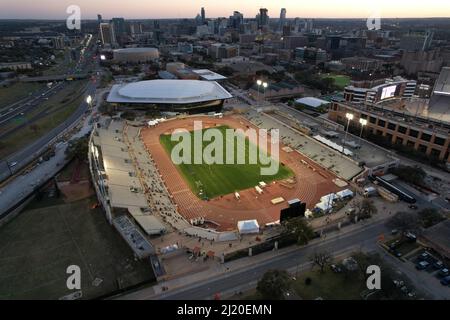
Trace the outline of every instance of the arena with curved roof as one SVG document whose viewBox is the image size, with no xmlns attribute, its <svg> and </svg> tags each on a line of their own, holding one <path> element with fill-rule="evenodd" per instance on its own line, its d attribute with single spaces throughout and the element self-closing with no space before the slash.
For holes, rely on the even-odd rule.
<svg viewBox="0 0 450 320">
<path fill-rule="evenodd" d="M 156 109 L 162 111 L 197 113 L 216 111 L 217 112 L 221 110 L 224 102 L 227 99 L 232 98 L 232 95 L 216 82 L 212 81 L 186 80 L 151 80 L 125 84 L 113 85 L 106 102 L 113 104 L 116 108 L 127 107 L 135 109 Z"/>
</svg>

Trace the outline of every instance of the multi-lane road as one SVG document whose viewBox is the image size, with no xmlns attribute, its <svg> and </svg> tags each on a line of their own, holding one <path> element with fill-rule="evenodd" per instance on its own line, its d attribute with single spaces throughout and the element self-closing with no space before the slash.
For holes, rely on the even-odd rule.
<svg viewBox="0 0 450 320">
<path fill-rule="evenodd" d="M 80 105 L 73 114 L 68 117 L 65 121 L 61 123 L 41 137 L 14 154 L 11 155 L 2 161 L 1 165 L 2 171 L 0 174 L 0 180 L 7 178 L 11 173 L 15 173 L 19 171 L 29 163 L 62 133 L 74 123 L 88 110 L 88 105 L 84 98 Z M 47 88 L 35 93 L 24 99 L 0 111 L 0 125 L 4 124 L 31 111 L 41 103 L 49 99 L 50 96 L 55 94 L 60 90 L 66 87 L 68 83 L 63 82 L 52 85 L 52 88 Z M 89 45 L 92 40 L 88 40 L 88 50 L 83 50 L 75 67 L 67 72 L 70 74 L 78 71 L 82 71 L 94 64 L 93 68 L 97 71 L 99 70 L 98 59 L 94 60 L 95 45 Z M 97 80 L 92 80 L 87 84 L 83 94 L 85 97 L 89 96 L 94 96 L 98 82 Z M 0 138 L 12 132 L 9 131 L 0 133 Z M 19 129 L 29 122 L 26 122 L 20 126 L 17 126 L 14 130 Z M 93 38 L 89 35 L 89 39 Z"/>
<path fill-rule="evenodd" d="M 144 289 L 117 297 L 119 299 L 138 299 L 189 300 L 196 300 L 213 299 L 216 293 L 236 292 L 241 290 L 246 284 L 258 281 L 267 270 L 274 269 L 286 270 L 295 268 L 299 265 L 303 265 L 308 263 L 312 254 L 318 251 L 324 251 L 335 253 L 358 250 L 367 251 L 372 251 L 376 249 L 378 245 L 377 241 L 380 235 L 389 232 L 384 225 L 384 220 L 380 220 L 372 224 L 353 229 L 344 233 L 331 235 L 324 239 L 313 240 L 309 245 L 292 250 L 280 255 L 273 256 L 263 261 L 233 270 L 232 263 L 225 264 L 224 269 L 229 268 L 229 271 L 225 271 L 220 275 L 213 275 L 208 279 L 201 281 L 195 281 L 181 287 L 172 290 L 168 284 L 169 290 L 159 294 L 155 294 L 153 290 Z"/>
</svg>

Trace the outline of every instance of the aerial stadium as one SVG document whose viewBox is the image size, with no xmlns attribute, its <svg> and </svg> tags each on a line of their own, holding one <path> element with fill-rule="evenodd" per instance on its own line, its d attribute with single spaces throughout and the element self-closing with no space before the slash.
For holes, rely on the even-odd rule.
<svg viewBox="0 0 450 320">
<path fill-rule="evenodd" d="M 111 90 L 107 99 L 107 102 L 114 106 L 118 110 L 126 110 L 127 108 L 143 110 L 153 110 L 194 114 L 194 113 L 219 112 L 222 108 L 225 100 L 232 98 L 231 94 L 215 81 L 185 80 L 150 80 L 124 84 L 114 85 Z"/>
<path fill-rule="evenodd" d="M 283 221 L 283 214 L 304 214 L 305 210 L 313 210 L 319 202 L 322 206 L 329 206 L 332 202 L 323 200 L 326 196 L 344 190 L 350 177 L 359 173 L 360 168 L 356 166 L 353 170 L 339 176 L 323 167 L 296 150 L 287 143 L 280 141 L 277 173 L 270 176 L 262 175 L 260 170 L 265 164 L 178 164 L 173 161 L 174 142 L 170 137 L 176 130 L 182 130 L 190 135 L 189 139 L 199 131 L 194 122 L 202 121 L 202 130 L 215 129 L 220 132 L 230 129 L 246 131 L 252 129 L 257 131 L 261 128 L 258 124 L 261 118 L 271 126 L 270 115 L 246 116 L 231 112 L 214 114 L 181 115 L 149 121 L 145 123 L 120 119 L 102 118 L 92 132 L 89 144 L 89 160 L 96 193 L 109 221 L 122 235 L 140 258 L 154 255 L 153 239 L 158 236 L 157 247 L 169 246 L 176 242 L 175 237 L 185 237 L 184 246 L 196 247 L 196 239 L 203 239 L 212 243 L 237 240 L 249 233 L 256 233 L 264 237 L 263 231 Z M 264 148 L 272 158 L 272 149 L 247 137 L 245 147 L 255 144 L 257 148 Z M 310 144 L 316 144 L 312 138 Z M 326 154 L 333 152 L 327 149 Z M 347 160 L 340 158 L 341 163 Z M 229 151 L 224 149 L 224 155 Z"/>
</svg>

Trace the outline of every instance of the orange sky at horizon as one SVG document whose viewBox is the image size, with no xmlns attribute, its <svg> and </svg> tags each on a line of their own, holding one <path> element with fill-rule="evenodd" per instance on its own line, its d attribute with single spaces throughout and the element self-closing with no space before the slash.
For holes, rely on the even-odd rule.
<svg viewBox="0 0 450 320">
<path fill-rule="evenodd" d="M 106 19 L 114 17 L 123 17 L 128 19 L 165 18 L 193 18 L 199 13 L 201 7 L 205 7 L 207 17 L 229 17 L 234 10 L 242 12 L 246 18 L 254 18 L 261 6 L 268 9 L 270 18 L 279 18 L 280 8 L 287 8 L 287 18 L 301 17 L 318 18 L 363 18 L 371 16 L 375 12 L 380 12 L 381 18 L 428 17 L 450 17 L 450 1 L 444 0 L 429 0 L 425 2 L 417 0 L 400 1 L 384 0 L 316 0 L 305 2 L 301 2 L 297 0 L 230 0 L 226 1 L 214 0 L 168 0 L 159 2 L 143 0 L 49 0 L 17 0 L 13 1 L 5 0 L 0 0 L 0 18 L 42 19 L 63 19 L 68 16 L 65 9 L 70 5 L 79 5 L 82 13 L 82 19 L 95 19 L 98 12 Z"/>
</svg>

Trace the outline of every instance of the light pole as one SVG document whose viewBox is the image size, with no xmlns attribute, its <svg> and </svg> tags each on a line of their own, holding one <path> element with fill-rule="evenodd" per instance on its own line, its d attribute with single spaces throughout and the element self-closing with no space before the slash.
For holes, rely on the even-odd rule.
<svg viewBox="0 0 450 320">
<path fill-rule="evenodd" d="M 344 144 L 342 150 L 342 154 L 345 154 L 345 149 L 346 143 L 350 121 L 353 120 L 354 116 L 354 115 L 350 113 L 346 113 L 346 117 L 348 121 L 347 122 L 347 126 L 344 139 Z"/>
<path fill-rule="evenodd" d="M 90 107 L 92 106 L 92 96 L 90 95 L 88 95 L 86 99 L 86 104 L 87 102 L 89 108 Z"/>
<path fill-rule="evenodd" d="M 262 84 L 264 89 L 264 93 L 263 100 L 265 100 L 266 96 L 266 90 L 268 86 L 268 84 L 269 83 L 265 82 Z"/>
<path fill-rule="evenodd" d="M 361 118 L 360 117 L 359 122 L 361 126 L 361 130 L 359 140 L 360 146 L 361 144 L 362 139 L 362 135 L 363 131 L 365 125 L 366 126 L 368 122 L 367 119 L 363 119 Z"/>
<path fill-rule="evenodd" d="M 257 96 L 258 102 L 259 104 L 260 94 L 260 86 L 262 85 L 262 81 L 261 80 L 257 80 L 258 95 Z"/>
</svg>

